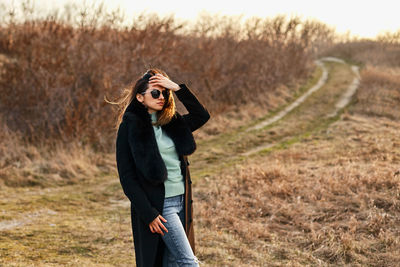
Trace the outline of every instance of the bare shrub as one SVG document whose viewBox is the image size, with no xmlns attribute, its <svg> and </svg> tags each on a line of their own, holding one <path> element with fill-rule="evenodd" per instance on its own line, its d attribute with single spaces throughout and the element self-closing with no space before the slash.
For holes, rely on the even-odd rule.
<svg viewBox="0 0 400 267">
<path fill-rule="evenodd" d="M 321 56 L 334 56 L 349 60 L 360 65 L 366 65 L 366 64 L 385 67 L 400 67 L 400 44 L 395 37 L 384 37 L 378 36 L 374 39 L 367 39 L 351 38 L 344 40 L 338 41 L 326 49 L 321 52 Z"/>
<path fill-rule="evenodd" d="M 20 131 L 26 140 L 33 143 L 38 140 L 70 142 L 74 140 L 100 150 L 111 151 L 114 144 L 115 130 L 112 126 L 115 120 L 115 109 L 103 101 L 104 97 L 115 98 L 148 67 L 155 66 L 165 69 L 173 80 L 188 83 L 215 116 L 231 107 L 253 102 L 263 106 L 274 105 L 268 102 L 269 96 L 276 94 L 280 85 L 287 85 L 307 76 L 312 68 L 313 43 L 320 43 L 324 36 L 329 36 L 333 33 L 321 23 L 280 16 L 265 19 L 254 18 L 241 23 L 239 18 L 223 16 L 203 16 L 193 24 L 177 21 L 173 16 L 160 17 L 155 14 L 142 14 L 136 17 L 131 26 L 120 27 L 121 18 L 117 12 L 108 15 L 100 6 L 93 10 L 87 7 L 75 11 L 70 8 L 63 13 L 55 13 L 43 18 L 35 17 L 33 9 L 25 10 L 25 20 L 20 22 L 15 19 L 15 14 L 11 9 L 0 29 L 0 52 L 13 60 L 3 64 L 0 80 L 0 111 L 11 131 Z M 183 106 L 177 107 L 183 112 Z"/>
<path fill-rule="evenodd" d="M 396 120 L 400 120 L 400 111 L 399 107 L 400 101 L 400 69 L 369 66 L 360 73 L 362 78 L 360 87 L 355 96 L 355 105 L 350 108 L 352 112 L 360 113 L 371 116 L 384 116 Z"/>
</svg>

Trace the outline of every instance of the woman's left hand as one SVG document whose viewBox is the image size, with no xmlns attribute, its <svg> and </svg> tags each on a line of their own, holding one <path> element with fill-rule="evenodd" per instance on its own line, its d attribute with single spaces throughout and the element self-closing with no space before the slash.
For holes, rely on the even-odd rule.
<svg viewBox="0 0 400 267">
<path fill-rule="evenodd" d="M 149 83 L 153 85 L 158 85 L 167 89 L 169 89 L 175 91 L 179 90 L 180 89 L 179 85 L 172 81 L 166 77 L 160 74 L 156 74 L 149 78 Z"/>
</svg>

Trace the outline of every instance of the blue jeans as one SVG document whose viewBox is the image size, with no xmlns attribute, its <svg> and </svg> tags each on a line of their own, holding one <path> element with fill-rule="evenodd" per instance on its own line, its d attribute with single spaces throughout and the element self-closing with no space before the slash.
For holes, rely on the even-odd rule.
<svg viewBox="0 0 400 267">
<path fill-rule="evenodd" d="M 163 260 L 163 267 L 188 266 L 199 266 L 199 262 L 192 250 L 184 229 L 184 198 L 184 194 L 165 198 L 162 215 L 168 222 L 162 222 L 168 230 L 168 233 L 163 230 L 164 236 L 161 235 L 166 246 L 164 251 Z"/>
</svg>

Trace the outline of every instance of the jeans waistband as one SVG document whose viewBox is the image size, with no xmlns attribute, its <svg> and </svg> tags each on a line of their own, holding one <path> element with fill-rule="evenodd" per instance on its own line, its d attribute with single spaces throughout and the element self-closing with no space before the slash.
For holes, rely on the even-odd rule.
<svg viewBox="0 0 400 267">
<path fill-rule="evenodd" d="M 165 201 L 182 201 L 184 197 L 184 194 L 180 194 L 180 195 L 173 196 L 165 198 Z"/>
</svg>

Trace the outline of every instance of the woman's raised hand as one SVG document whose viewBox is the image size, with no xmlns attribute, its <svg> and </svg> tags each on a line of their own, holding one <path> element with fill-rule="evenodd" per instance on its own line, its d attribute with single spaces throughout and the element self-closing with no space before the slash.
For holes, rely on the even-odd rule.
<svg viewBox="0 0 400 267">
<path fill-rule="evenodd" d="M 149 225 L 150 229 L 152 233 L 159 233 L 163 235 L 164 237 L 164 234 L 162 230 L 163 228 L 167 233 L 168 231 L 166 227 L 165 227 L 161 221 L 162 219 L 165 223 L 166 222 L 168 221 L 163 217 L 160 215 L 158 215 Z"/>
<path fill-rule="evenodd" d="M 180 89 L 179 85 L 172 81 L 166 77 L 158 73 L 149 78 L 149 83 L 153 85 L 158 85 L 167 89 L 172 89 L 170 90 L 176 91 Z"/>
</svg>

